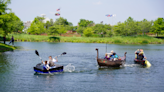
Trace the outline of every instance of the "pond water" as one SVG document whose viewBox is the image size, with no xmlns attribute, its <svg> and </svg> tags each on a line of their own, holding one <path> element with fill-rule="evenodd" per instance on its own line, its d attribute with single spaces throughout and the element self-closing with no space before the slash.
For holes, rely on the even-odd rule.
<svg viewBox="0 0 164 92">
<path fill-rule="evenodd" d="M 108 91 L 115 92 L 163 92 L 164 90 L 164 44 L 154 45 L 121 45 L 107 44 L 107 51 L 109 52 L 113 49 L 119 56 L 123 56 L 125 51 L 127 53 L 127 57 L 125 66 L 120 68 L 99 68 L 97 64 L 96 57 L 97 53 L 94 48 L 99 48 L 99 56 L 104 57 L 106 50 L 106 44 L 86 43 L 59 43 L 37 42 L 15 42 L 15 46 L 20 46 L 23 48 L 11 52 L 11 51 L 0 54 L 0 92 L 33 92 L 31 91 L 40 92 L 46 92 L 50 91 L 55 92 L 65 92 L 69 91 L 74 92 L 110 92 Z M 50 55 L 54 57 L 62 53 L 63 52 L 67 52 L 67 54 L 62 56 L 58 58 L 57 64 L 62 65 L 65 67 L 64 71 L 65 72 L 51 75 L 41 75 L 35 74 L 33 68 L 36 64 L 42 62 L 35 53 L 35 50 L 39 50 L 38 51 L 43 60 L 47 60 Z M 149 61 L 152 65 L 150 68 L 145 68 L 140 65 L 134 63 L 134 51 L 139 48 L 143 49 Z M 75 71 L 71 71 L 67 69 L 70 64 L 75 67 Z"/>
</svg>

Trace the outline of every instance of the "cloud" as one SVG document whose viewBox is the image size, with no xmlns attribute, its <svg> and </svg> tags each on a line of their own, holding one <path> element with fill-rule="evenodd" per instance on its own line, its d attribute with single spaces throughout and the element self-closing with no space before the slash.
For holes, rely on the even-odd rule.
<svg viewBox="0 0 164 92">
<path fill-rule="evenodd" d="M 100 1 L 92 3 L 95 5 L 101 5 L 103 3 Z"/>
</svg>

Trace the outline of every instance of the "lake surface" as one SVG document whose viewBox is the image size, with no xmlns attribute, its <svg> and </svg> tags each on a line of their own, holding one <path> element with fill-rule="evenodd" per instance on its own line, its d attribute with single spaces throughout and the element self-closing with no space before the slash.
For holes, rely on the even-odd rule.
<svg viewBox="0 0 164 92">
<path fill-rule="evenodd" d="M 119 56 L 123 56 L 124 52 L 127 52 L 127 57 L 125 66 L 120 68 L 99 68 L 97 64 L 96 58 L 97 52 L 96 54 L 95 48 L 99 48 L 99 56 L 104 57 L 106 50 L 106 44 L 86 43 L 59 43 L 37 42 L 15 42 L 15 46 L 20 46 L 23 48 L 11 52 L 11 51 L 0 54 L 0 92 L 59 92 L 116 92 L 163 92 L 164 90 L 164 44 L 154 45 L 121 45 L 107 44 L 107 51 L 109 52 L 113 49 Z M 67 52 L 67 54 L 62 56 L 58 58 L 57 64 L 65 66 L 64 72 L 56 74 L 50 75 L 39 75 L 34 73 L 33 68 L 36 64 L 41 62 L 37 55 L 36 55 L 34 50 L 38 50 L 39 53 L 43 60 L 47 60 L 50 55 L 54 57 L 62 53 L 63 52 Z M 134 51 L 139 48 L 143 49 L 149 61 L 152 65 L 150 68 L 145 68 L 139 65 L 135 64 L 133 60 L 134 58 Z M 70 64 L 75 67 L 75 70 L 69 70 Z"/>
</svg>

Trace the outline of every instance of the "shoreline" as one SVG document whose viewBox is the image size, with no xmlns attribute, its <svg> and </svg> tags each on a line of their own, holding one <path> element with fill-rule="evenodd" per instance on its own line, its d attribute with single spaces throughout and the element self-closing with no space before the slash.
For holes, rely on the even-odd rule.
<svg viewBox="0 0 164 92">
<path fill-rule="evenodd" d="M 148 36 L 121 36 L 105 37 L 102 38 L 98 37 L 71 37 L 55 36 L 48 36 L 36 35 L 20 34 L 9 34 L 7 37 L 8 39 L 12 37 L 13 35 L 16 42 L 63 42 L 80 43 L 99 43 L 116 44 L 163 44 L 164 42 L 164 40 L 162 39 L 160 39 Z"/>
<path fill-rule="evenodd" d="M 8 45 L 6 44 L 0 43 L 0 53 L 2 53 L 8 51 L 12 51 L 16 49 L 18 47 Z"/>
</svg>

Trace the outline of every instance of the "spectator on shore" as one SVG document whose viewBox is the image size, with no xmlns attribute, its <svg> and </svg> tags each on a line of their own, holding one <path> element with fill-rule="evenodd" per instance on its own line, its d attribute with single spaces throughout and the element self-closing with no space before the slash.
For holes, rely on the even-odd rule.
<svg viewBox="0 0 164 92">
<path fill-rule="evenodd" d="M 14 47 L 14 38 L 13 35 L 9 43 L 10 44 L 11 42 Z"/>
</svg>

